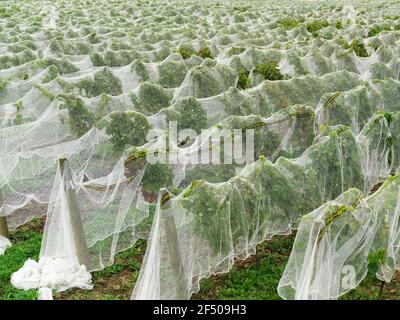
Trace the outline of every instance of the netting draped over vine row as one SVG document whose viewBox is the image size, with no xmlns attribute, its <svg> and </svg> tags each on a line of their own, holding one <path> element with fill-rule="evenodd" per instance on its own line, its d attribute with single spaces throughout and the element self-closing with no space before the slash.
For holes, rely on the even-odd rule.
<svg viewBox="0 0 400 320">
<path fill-rule="evenodd" d="M 151 234 L 149 247 L 133 296 L 137 299 L 185 299 L 199 290 L 199 280 L 212 274 L 228 271 L 232 266 L 235 257 L 242 259 L 255 252 L 256 245 L 274 235 L 290 233 L 292 228 L 296 228 L 301 216 L 311 211 L 327 201 L 335 198 L 352 186 L 367 192 L 380 178 L 379 173 L 388 172 L 387 156 L 378 159 L 374 158 L 375 150 L 380 149 L 388 154 L 391 150 L 385 150 L 385 141 L 382 136 L 382 127 L 368 125 L 370 140 L 362 136 L 360 144 L 348 128 L 341 126 L 326 130 L 325 134 L 318 135 L 314 142 L 299 158 L 291 159 L 280 157 L 274 164 L 263 158 L 244 168 L 241 173 L 226 182 L 210 183 L 200 180 L 194 182 L 177 196 L 173 197 L 170 204 L 163 206 L 163 197 L 159 202 Z M 380 122 L 385 128 L 387 123 L 384 117 Z M 378 139 L 374 133 L 374 129 L 381 134 Z M 380 123 L 374 119 L 373 124 Z M 367 153 L 372 150 L 372 156 Z"/>
<path fill-rule="evenodd" d="M 132 148 L 126 157 L 122 157 L 108 176 L 85 181 L 76 176 L 62 174 L 59 167 L 54 183 L 47 213 L 46 225 L 39 262 L 28 261 L 21 270 L 13 275 L 12 281 L 15 286 L 22 288 L 49 287 L 61 290 L 76 286 L 86 288 L 90 277 L 80 278 L 82 264 L 89 270 L 100 269 L 113 262 L 114 254 L 131 246 L 138 237 L 147 237 L 148 231 L 144 220 L 142 227 L 140 223 L 149 215 L 150 205 L 144 197 L 151 191 L 158 190 L 162 183 L 170 187 L 177 187 L 187 185 L 191 179 L 190 175 L 225 180 L 233 176 L 240 165 L 233 163 L 229 165 L 221 164 L 217 170 L 207 160 L 203 166 L 201 162 L 202 154 L 219 146 L 219 139 L 213 142 L 206 139 L 217 132 L 222 133 L 228 128 L 235 128 L 241 131 L 246 128 L 256 128 L 255 141 L 259 144 L 267 140 L 265 154 L 273 158 L 282 152 L 289 154 L 299 154 L 312 142 L 313 134 L 307 139 L 298 139 L 299 135 L 315 120 L 311 107 L 295 106 L 278 112 L 267 119 L 258 116 L 240 117 L 230 117 L 215 127 L 211 128 L 195 139 L 192 145 L 184 148 L 171 144 L 168 153 L 175 149 L 180 162 L 174 165 L 158 164 L 150 164 L 146 162 L 145 152 L 161 150 L 169 142 L 164 135 L 141 148 Z M 86 263 L 78 260 L 73 228 L 74 223 L 70 217 L 74 210 L 80 214 L 81 220 L 78 224 L 84 227 L 79 232 L 85 240 L 83 247 L 88 248 Z M 79 208 L 70 209 L 70 196 L 64 189 L 70 185 Z M 74 274 L 84 282 L 70 280 Z M 207 142 L 207 148 L 203 148 L 201 141 Z M 229 130 L 225 138 L 231 137 Z M 47 274 L 57 274 L 57 278 Z M 158 179 L 154 182 L 154 174 Z M 274 145 L 269 142 L 273 139 Z"/>
<path fill-rule="evenodd" d="M 247 107 L 237 117 L 244 120 L 246 114 L 270 114 L 269 110 L 263 110 L 261 105 L 254 110 L 247 106 L 254 106 L 251 100 L 235 89 L 214 98 L 209 98 L 197 100 L 193 98 L 186 98 L 180 99 L 173 105 L 152 116 L 147 116 L 128 111 L 120 113 L 115 111 L 99 119 L 94 127 L 90 129 L 90 123 L 85 123 L 85 108 L 81 99 L 73 96 L 58 96 L 36 120 L 15 126 L 6 126 L 0 130 L 0 143 L 2 147 L 1 164 L 2 169 L 1 176 L 2 189 L 5 194 L 5 199 L 1 215 L 8 215 L 20 208 L 24 207 L 30 202 L 46 203 L 49 195 L 51 177 L 55 175 L 58 159 L 64 157 L 68 158 L 75 172 L 85 172 L 89 179 L 108 173 L 123 154 L 123 147 L 130 144 L 139 145 L 146 143 L 145 136 L 152 127 L 162 130 L 169 128 L 166 120 L 178 121 L 178 129 L 185 128 L 184 119 L 191 115 L 192 110 L 198 108 L 194 121 L 198 121 L 198 112 L 204 113 L 204 121 L 195 125 L 188 125 L 192 129 L 199 130 L 203 127 L 213 126 L 230 117 L 229 113 L 223 114 L 211 111 L 217 109 L 220 100 L 227 99 L 226 103 L 232 108 L 236 102 L 240 108 Z M 351 80 L 348 85 L 342 85 L 343 78 L 338 73 L 337 77 L 322 78 L 315 82 L 322 86 L 336 86 L 350 87 L 358 83 Z M 288 87 L 294 90 L 300 90 L 301 85 L 295 85 L 289 80 L 280 82 L 282 88 L 278 85 L 275 89 L 284 90 Z M 305 102 L 313 100 L 306 96 L 300 99 L 298 94 L 293 93 L 293 99 L 289 104 L 296 101 Z M 24 220 L 11 223 L 11 229 L 30 219 L 29 213 L 24 212 Z M 134 125 L 134 129 L 128 136 L 122 130 L 132 130 L 129 125 Z M 76 140 L 76 126 L 80 130 L 84 130 Z M 267 104 L 272 107 L 276 102 L 271 101 Z M 234 124 L 228 129 L 235 129 Z M 33 188 L 32 181 L 37 183 Z"/>
<path fill-rule="evenodd" d="M 279 284 L 278 291 L 280 295 L 286 299 L 336 299 L 341 295 L 356 287 L 364 278 L 368 271 L 368 264 L 375 264 L 378 268 L 376 275 L 382 281 L 390 282 L 396 269 L 400 268 L 399 235 L 400 193 L 399 174 L 388 179 L 374 194 L 364 198 L 362 192 L 356 189 L 351 189 L 341 195 L 336 199 L 323 205 L 314 211 L 302 217 L 288 263 Z"/>
<path fill-rule="evenodd" d="M 61 160 L 56 175 L 47 211 L 46 222 L 39 263 L 29 259 L 18 272 L 14 273 L 11 280 L 14 285 L 20 288 L 48 287 L 63 290 L 73 287 L 91 288 L 89 270 L 101 269 L 111 264 L 116 253 L 130 247 L 138 237 L 135 227 L 142 219 L 148 215 L 148 205 L 137 192 L 143 169 L 138 175 L 136 179 L 130 180 L 124 177 L 123 165 L 117 165 L 111 173 L 106 177 L 79 183 L 65 159 Z"/>
<path fill-rule="evenodd" d="M 1 156 L 3 189 L 6 194 L 6 200 L 2 210 L 2 215 L 9 215 L 15 210 L 24 206 L 31 201 L 46 202 L 49 186 L 50 177 L 55 174 L 57 159 L 67 156 L 73 164 L 77 171 L 85 169 L 87 175 L 91 176 L 91 170 L 98 172 L 93 176 L 98 177 L 100 173 L 109 171 L 122 153 L 111 148 L 113 144 L 124 143 L 123 137 L 107 134 L 104 130 L 95 128 L 89 131 L 77 140 L 71 140 L 72 134 L 69 124 L 60 126 L 60 121 L 65 124 L 64 118 L 68 117 L 65 111 L 59 111 L 59 103 L 53 103 L 37 121 L 14 127 L 7 127 L 2 130 L 2 143 L 4 147 L 5 154 Z M 334 113 L 342 107 L 347 107 L 349 99 L 360 99 L 366 94 L 376 94 L 377 99 L 383 99 L 376 89 L 363 86 L 347 91 L 329 103 L 336 103 L 334 108 L 330 106 L 317 109 L 318 124 L 344 123 L 350 125 L 354 124 L 355 131 L 359 125 L 363 125 L 368 118 L 358 119 L 356 123 L 350 123 Z M 42 183 L 29 190 L 29 186 L 26 182 L 33 177 L 44 176 L 47 174 L 47 178 L 34 179 Z M 387 101 L 376 101 L 382 105 L 388 110 L 396 110 L 391 99 Z M 385 84 L 392 90 L 396 90 L 397 82 Z M 375 108 L 371 106 L 370 111 L 366 116 L 373 116 Z M 25 212 L 25 219 L 20 222 L 15 222 L 15 226 L 30 218 Z M 353 113 L 360 117 L 358 108 Z M 102 121 L 107 123 L 111 118 L 107 117 Z M 258 150 L 259 154 L 263 154 L 265 150 Z M 325 105 L 322 100 L 319 105 Z M 108 139 L 108 144 L 102 144 Z M 309 134 L 305 133 L 305 140 Z M 229 129 L 235 128 L 232 124 Z M 92 163 L 96 163 L 96 169 Z M 94 169 L 88 169 L 91 165 Z M 40 185 L 45 182 L 48 185 Z M 13 222 L 10 223 L 13 229 Z M 102 171 L 101 166 L 105 166 Z"/>
</svg>

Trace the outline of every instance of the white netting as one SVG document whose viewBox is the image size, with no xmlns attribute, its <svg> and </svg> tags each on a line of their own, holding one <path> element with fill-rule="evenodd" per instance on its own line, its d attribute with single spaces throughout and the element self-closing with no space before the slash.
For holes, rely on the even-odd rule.
<svg viewBox="0 0 400 320">
<path fill-rule="evenodd" d="M 359 137 L 354 137 L 349 128 L 339 126 L 332 128 L 327 128 L 301 156 L 293 160 L 283 157 L 278 158 L 274 165 L 263 157 L 252 165 L 245 166 L 240 174 L 225 182 L 211 183 L 201 180 L 194 181 L 190 186 L 169 202 L 169 196 L 161 197 L 158 203 L 155 220 L 153 224 L 149 246 L 132 298 L 137 299 L 186 299 L 199 290 L 199 280 L 217 273 L 229 271 L 235 258 L 244 258 L 254 253 L 257 244 L 277 234 L 289 234 L 292 228 L 296 228 L 301 216 L 327 201 L 336 197 L 349 188 L 354 186 L 367 191 L 381 178 L 362 169 L 373 157 L 365 151 L 377 150 L 384 136 L 377 140 L 373 134 L 368 140 L 363 132 Z M 378 160 L 373 159 L 376 168 L 387 170 L 387 157 Z M 374 119 L 372 123 L 381 123 Z M 368 134 L 375 132 L 369 129 Z"/>
<path fill-rule="evenodd" d="M 148 206 L 141 199 L 137 190 L 143 174 L 143 168 L 134 179 L 127 179 L 124 175 L 124 169 L 121 161 L 107 177 L 86 181 L 79 181 L 78 177 L 74 176 L 66 159 L 60 161 L 49 202 L 39 263 L 29 260 L 12 278 L 13 285 L 19 288 L 49 287 L 60 290 L 75 287 L 86 289 L 91 288 L 90 281 L 91 277 L 88 271 L 99 269 L 112 263 L 116 253 L 131 246 L 137 238 L 135 227 L 142 219 L 148 215 Z"/>
<path fill-rule="evenodd" d="M 34 287 L 51 287 L 61 291 L 71 287 L 87 288 L 87 277 L 81 275 L 83 264 L 89 270 L 100 269 L 113 262 L 116 253 L 131 246 L 139 236 L 145 236 L 150 231 L 141 229 L 138 234 L 135 229 L 149 213 L 149 201 L 161 186 L 187 186 L 192 178 L 199 175 L 224 181 L 235 175 L 236 170 L 243 165 L 233 163 L 227 167 L 222 163 L 217 169 L 211 165 L 202 165 L 202 156 L 219 145 L 219 140 L 211 139 L 212 135 L 229 138 L 232 130 L 224 134 L 224 130 L 235 128 L 240 132 L 245 129 L 256 128 L 255 140 L 265 154 L 274 159 L 281 153 L 292 154 L 299 154 L 312 142 L 313 133 L 307 138 L 298 139 L 298 135 L 313 124 L 313 111 L 308 107 L 296 106 L 280 111 L 266 119 L 258 116 L 240 117 L 231 117 L 196 137 L 191 145 L 183 148 L 173 144 L 169 145 L 168 156 L 175 150 L 178 161 L 175 165 L 147 164 L 145 153 L 162 151 L 168 142 L 164 135 L 140 148 L 132 148 L 126 157 L 121 158 L 109 175 L 85 181 L 82 176 L 74 176 L 66 160 L 61 160 L 52 189 L 49 203 L 39 263 L 30 262 L 14 275 L 12 281 L 14 285 L 21 288 Z M 79 232 L 82 243 L 77 244 L 74 234 Z M 48 277 L 49 273 L 58 273 L 59 277 Z M 86 252 L 84 258 L 78 258 L 82 250 Z M 85 282 L 79 284 L 74 275 Z M 62 260 L 68 268 L 62 267 Z M 74 225 L 81 229 L 76 232 Z M 265 141 L 269 141 L 265 146 L 261 145 Z M 36 272 L 31 271 L 35 266 Z M 78 221 L 73 220 L 74 215 Z M 31 277 L 39 279 L 34 281 Z"/>
<path fill-rule="evenodd" d="M 400 165 L 399 50 L 400 32 L 392 13 L 399 8 L 396 1 L 383 2 L 375 11 L 369 10 L 373 1 L 327 3 L 315 1 L 247 1 L 168 1 L 134 2 L 128 1 L 85 3 L 77 1 L 27 1 L 22 3 L 10 0 L 0 6 L 0 187 L 3 196 L 0 205 L 0 219 L 6 221 L 11 232 L 34 217 L 46 214 L 46 223 L 39 262 L 29 260 L 12 278 L 12 283 L 19 288 L 39 288 L 40 298 L 50 299 L 52 289 L 61 291 L 72 287 L 91 288 L 89 272 L 112 264 L 116 253 L 133 245 L 138 237 L 149 238 L 148 250 L 133 298 L 187 298 L 198 289 L 199 280 L 212 274 L 229 270 L 235 257 L 244 258 L 253 253 L 259 242 L 297 227 L 303 215 L 321 206 L 320 212 L 346 201 L 358 192 L 351 188 L 355 187 L 365 194 Z M 234 145 L 242 150 L 232 163 L 217 163 L 233 156 L 217 149 L 228 144 L 238 134 L 254 129 L 254 144 L 246 163 L 244 154 L 251 136 Z M 395 262 L 398 238 L 395 214 L 388 223 L 387 256 Z M 379 278 L 389 279 L 397 262 L 382 268 Z M 0 236 L 0 254 L 11 244 Z M 354 239 L 363 234 L 366 221 L 361 224 Z M 151 163 L 151 157 L 165 159 L 167 163 Z M 307 289 L 302 290 L 301 297 L 309 298 Z M 323 204 L 338 197 L 335 203 Z M 326 295 L 336 297 L 340 292 Z"/>
<path fill-rule="evenodd" d="M 4 254 L 4 253 L 7 248 L 11 246 L 11 243 L 9 239 L 3 236 L 0 236 L 0 254 Z"/>
<path fill-rule="evenodd" d="M 390 178 L 373 194 L 365 198 L 359 190 L 352 189 L 343 194 L 335 200 L 324 205 L 312 212 L 302 217 L 290 257 L 287 265 L 279 284 L 278 291 L 281 296 L 286 299 L 335 299 L 354 288 L 363 280 L 367 273 L 369 263 L 378 264 L 379 269 L 376 275 L 382 281 L 390 282 L 395 270 L 400 268 L 399 241 L 399 232 L 400 192 L 399 175 Z"/>
</svg>

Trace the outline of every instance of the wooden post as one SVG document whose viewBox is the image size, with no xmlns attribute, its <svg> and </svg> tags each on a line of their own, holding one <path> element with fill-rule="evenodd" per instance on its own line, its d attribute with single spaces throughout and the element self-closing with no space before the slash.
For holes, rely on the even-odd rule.
<svg viewBox="0 0 400 320">
<path fill-rule="evenodd" d="M 0 217 L 0 236 L 6 237 L 6 238 L 10 239 L 9 231 L 8 228 L 7 224 L 6 217 Z"/>
<path fill-rule="evenodd" d="M 76 191 L 72 180 L 72 176 L 71 169 L 65 158 L 59 160 L 60 171 L 62 179 L 64 184 L 64 189 L 70 218 L 71 228 L 77 256 L 78 260 L 81 265 L 85 265 L 88 271 L 90 267 L 90 260 L 87 246 L 84 234 L 83 226 L 78 204 L 77 200 Z"/>
<path fill-rule="evenodd" d="M 381 281 L 380 291 L 379 292 L 377 300 L 381 300 L 383 296 L 383 293 L 385 285 L 385 281 Z"/>
<path fill-rule="evenodd" d="M 7 237 L 5 238 L 10 239 L 10 237 L 7 222 L 5 215 L 4 217 L 0 217 L 0 236 Z M 3 204 L 4 202 L 4 198 L 3 193 L 0 189 L 0 208 Z"/>
<path fill-rule="evenodd" d="M 160 205 L 160 210 L 166 210 L 163 214 L 164 223 L 165 227 L 165 232 L 172 272 L 174 273 L 174 277 L 176 282 L 176 299 L 187 299 L 188 295 L 187 286 L 185 282 L 185 274 L 181 256 L 180 247 L 176 228 L 175 219 L 173 213 L 167 208 L 170 207 L 170 202 L 171 196 L 167 190 L 163 190 L 164 194 L 161 198 Z"/>
</svg>

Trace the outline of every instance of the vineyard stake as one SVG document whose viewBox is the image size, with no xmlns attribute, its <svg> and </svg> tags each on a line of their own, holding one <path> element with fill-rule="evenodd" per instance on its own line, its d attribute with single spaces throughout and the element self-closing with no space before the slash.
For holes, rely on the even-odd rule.
<svg viewBox="0 0 400 320">
<path fill-rule="evenodd" d="M 0 217 L 0 236 L 6 237 L 8 240 L 10 237 L 7 222 L 5 215 L 4 217 Z M 4 203 L 4 198 L 3 193 L 0 189 L 0 208 L 3 203 Z"/>
<path fill-rule="evenodd" d="M 383 296 L 383 293 L 385 285 L 385 281 L 381 281 L 380 291 L 379 292 L 377 300 L 381 300 Z"/>
<path fill-rule="evenodd" d="M 90 267 L 90 262 L 87 245 L 85 239 L 82 221 L 77 200 L 76 191 L 72 179 L 71 167 L 67 163 L 67 159 L 63 158 L 59 160 L 59 164 L 61 175 L 63 178 L 63 185 L 65 193 L 67 203 L 71 226 L 72 233 L 78 260 L 81 265 L 85 265 L 88 270 Z"/>
<path fill-rule="evenodd" d="M 185 282 L 185 274 L 183 265 L 182 261 L 175 220 L 173 213 L 168 210 L 163 214 L 165 228 L 165 232 L 169 255 L 171 263 L 171 267 L 174 274 L 175 280 L 177 284 L 177 299 L 187 299 L 187 288 Z M 166 207 L 170 206 L 170 195 L 167 190 L 162 197 L 160 203 L 160 207 Z M 164 202 L 163 199 L 168 199 Z"/>
<path fill-rule="evenodd" d="M 7 224 L 6 217 L 0 217 L 0 236 L 1 236 L 5 237 L 9 239 L 10 238 L 9 233 L 8 227 Z"/>
</svg>

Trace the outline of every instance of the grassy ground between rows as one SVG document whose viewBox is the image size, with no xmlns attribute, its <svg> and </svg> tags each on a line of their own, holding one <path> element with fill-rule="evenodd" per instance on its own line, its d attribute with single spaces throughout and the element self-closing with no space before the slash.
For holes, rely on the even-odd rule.
<svg viewBox="0 0 400 320">
<path fill-rule="evenodd" d="M 276 290 L 280 278 L 287 262 L 295 236 L 276 236 L 273 240 L 264 242 L 257 247 L 257 254 L 243 261 L 237 261 L 229 273 L 217 275 L 201 280 L 201 290 L 193 296 L 192 299 L 252 299 L 275 300 L 280 298 Z M 55 299 L 104 300 L 129 299 L 138 275 L 146 247 L 146 241 L 138 241 L 135 246 L 117 255 L 115 263 L 111 266 L 93 273 L 94 289 L 89 291 L 74 289 L 55 294 Z M 40 251 L 40 245 L 42 237 L 43 219 L 36 219 L 11 233 L 13 246 L 6 251 L 5 255 L 0 256 L 0 300 L 11 299 L 15 300 L 22 299 L 37 299 L 36 290 L 17 290 L 10 283 L 11 274 L 19 269 L 27 258 L 37 259 Z M 378 298 L 381 285 L 371 270 L 359 287 L 345 295 L 341 299 L 369 300 Z M 400 277 L 397 273 L 392 283 L 385 285 L 383 292 L 382 299 L 400 299 Z"/>
</svg>

